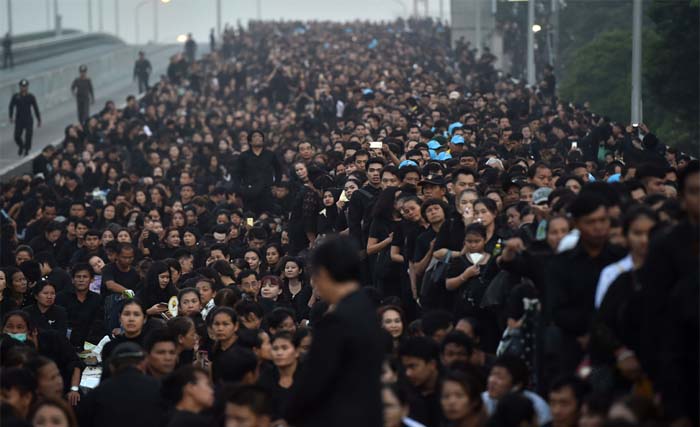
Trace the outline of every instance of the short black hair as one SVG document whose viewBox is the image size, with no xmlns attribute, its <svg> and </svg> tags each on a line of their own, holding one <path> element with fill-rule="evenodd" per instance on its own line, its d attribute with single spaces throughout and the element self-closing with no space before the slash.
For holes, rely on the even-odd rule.
<svg viewBox="0 0 700 427">
<path fill-rule="evenodd" d="M 421 319 L 423 332 L 426 336 L 430 337 L 439 330 L 448 329 L 452 326 L 452 316 L 449 312 L 442 310 L 432 310 L 424 313 Z"/>
<path fill-rule="evenodd" d="M 522 388 L 526 387 L 529 382 L 529 371 L 527 366 L 524 361 L 517 356 L 513 355 L 505 354 L 498 357 L 491 368 L 502 367 L 508 371 L 512 378 L 513 386 L 518 386 Z"/>
<path fill-rule="evenodd" d="M 71 276 L 74 277 L 78 272 L 83 271 L 88 271 L 91 277 L 95 276 L 94 275 L 94 272 L 92 267 L 87 263 L 81 262 L 83 263 L 76 263 L 71 269 Z"/>
<path fill-rule="evenodd" d="M 250 269 L 244 269 L 237 275 L 236 280 L 236 281 L 239 285 L 243 279 L 252 275 L 254 275 L 256 280 L 260 279 L 259 278 L 259 274 L 255 271 Z"/>
<path fill-rule="evenodd" d="M 268 329 L 271 328 L 278 329 L 281 324 L 288 318 L 291 317 L 296 324 L 296 317 L 294 311 L 288 308 L 284 307 L 277 307 L 265 316 L 265 319 Z"/>
<path fill-rule="evenodd" d="M 408 338 L 399 345 L 399 355 L 402 356 L 415 357 L 424 360 L 426 363 L 432 361 L 439 363 L 439 345 L 429 338 L 424 336 L 414 336 Z"/>
<path fill-rule="evenodd" d="M 201 368 L 191 365 L 186 365 L 177 369 L 167 376 L 162 380 L 161 393 L 164 399 L 173 405 L 175 405 L 182 400 L 184 388 L 187 384 L 193 384 L 197 382 L 197 375 L 200 374 L 207 378 L 208 378 L 208 372 Z"/>
<path fill-rule="evenodd" d="M 441 353 L 444 353 L 445 349 L 448 344 L 454 344 L 465 348 L 468 358 L 472 355 L 475 346 L 473 340 L 463 332 L 459 330 L 453 330 L 447 334 L 443 340 L 440 344 Z"/>
<path fill-rule="evenodd" d="M 144 348 L 146 351 L 146 353 L 150 353 L 156 344 L 163 342 L 168 342 L 173 343 L 177 348 L 177 342 L 176 338 L 172 332 L 167 328 L 158 328 L 153 330 L 145 337 L 144 344 Z"/>
<path fill-rule="evenodd" d="M 592 191 L 581 191 L 578 196 L 574 200 L 569 207 L 569 212 L 574 219 L 579 219 L 594 212 L 601 207 L 607 207 L 607 203 L 604 197 Z"/>
<path fill-rule="evenodd" d="M 338 282 L 361 281 L 360 270 L 361 261 L 359 255 L 359 249 L 354 239 L 344 236 L 335 236 L 326 240 L 314 249 L 310 256 L 311 271 L 313 275 L 321 269 L 325 269 L 333 281 Z"/>
<path fill-rule="evenodd" d="M 241 382 L 248 373 L 255 372 L 258 367 L 258 361 L 256 356 L 252 350 L 240 346 L 236 346 L 227 351 L 226 357 L 219 357 L 215 359 L 212 368 L 212 378 L 224 383 L 236 383 Z"/>
<path fill-rule="evenodd" d="M 577 376 L 570 374 L 567 375 L 564 375 L 554 378 L 549 389 L 551 391 L 556 391 L 561 390 L 567 387 L 571 388 L 576 399 L 577 407 L 580 407 L 583 402 L 583 400 L 590 391 L 590 385 Z"/>
<path fill-rule="evenodd" d="M 17 389 L 22 394 L 30 393 L 34 396 L 38 386 L 36 377 L 29 369 L 21 367 L 12 367 L 8 368 L 0 368 L 0 389 L 5 390 Z"/>
<path fill-rule="evenodd" d="M 268 391 L 261 386 L 255 385 L 239 385 L 237 386 L 229 386 L 224 392 L 226 404 L 227 403 L 245 407 L 249 409 L 257 416 L 267 416 L 272 417 L 273 411 L 272 399 Z"/>
<path fill-rule="evenodd" d="M 264 311 L 262 306 L 258 303 L 254 301 L 248 300 L 242 300 L 234 306 L 234 308 L 237 314 L 242 317 L 245 317 L 252 313 L 256 315 L 258 318 L 262 319 L 264 315 Z"/>
</svg>

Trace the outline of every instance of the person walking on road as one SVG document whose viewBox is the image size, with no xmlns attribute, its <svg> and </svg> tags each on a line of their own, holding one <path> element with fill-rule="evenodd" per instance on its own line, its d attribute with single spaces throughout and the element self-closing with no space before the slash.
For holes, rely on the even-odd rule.
<svg viewBox="0 0 700 427">
<path fill-rule="evenodd" d="M 15 141 L 18 146 L 18 155 L 28 155 L 31 146 L 33 130 L 33 117 L 31 111 L 32 107 L 37 120 L 38 127 L 41 127 L 41 118 L 36 99 L 34 95 L 28 92 L 28 87 L 29 83 L 26 79 L 22 79 L 19 83 L 20 91 L 12 96 L 9 106 L 9 114 L 10 122 L 15 122 L 15 130 L 14 135 Z M 21 135 L 24 133 L 24 141 Z M 17 113 L 14 114 L 15 108 Z"/>
<path fill-rule="evenodd" d="M 12 40 L 11 35 L 8 31 L 2 41 L 3 55 L 3 69 L 8 68 L 8 61 L 9 63 L 9 68 L 14 68 L 14 60 L 12 50 Z"/>
<path fill-rule="evenodd" d="M 134 79 L 138 79 L 138 88 L 139 94 L 149 90 L 149 77 L 152 71 L 152 67 L 150 61 L 145 58 L 145 54 L 142 50 L 138 53 L 139 57 L 135 62 L 134 69 Z"/>
<path fill-rule="evenodd" d="M 89 109 L 90 104 L 94 103 L 94 93 L 91 79 L 87 75 L 87 66 L 82 64 L 79 68 L 79 77 L 74 80 L 71 86 L 71 90 L 77 101 L 78 118 L 82 125 L 89 117 Z"/>
</svg>

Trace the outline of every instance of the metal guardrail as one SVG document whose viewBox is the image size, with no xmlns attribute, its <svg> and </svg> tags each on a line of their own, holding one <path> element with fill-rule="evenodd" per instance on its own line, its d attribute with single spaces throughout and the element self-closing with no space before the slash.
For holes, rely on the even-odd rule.
<svg viewBox="0 0 700 427">
<path fill-rule="evenodd" d="M 99 45 L 108 44 L 125 44 L 122 40 L 114 36 L 102 33 L 94 34 L 71 34 L 16 43 L 13 43 L 13 53 L 15 65 L 20 65 L 77 50 Z"/>
</svg>

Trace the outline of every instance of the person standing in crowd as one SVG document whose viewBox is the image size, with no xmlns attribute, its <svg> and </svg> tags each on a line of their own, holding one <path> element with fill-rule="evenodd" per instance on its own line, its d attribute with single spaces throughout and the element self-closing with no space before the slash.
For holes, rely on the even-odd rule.
<svg viewBox="0 0 700 427">
<path fill-rule="evenodd" d="M 147 426 L 162 425 L 164 405 L 161 396 L 161 385 L 159 381 L 144 374 L 144 362 L 146 355 L 142 348 L 137 344 L 132 342 L 124 342 L 115 347 L 106 364 L 111 372 L 111 378 L 103 382 L 96 388 L 86 395 L 78 408 L 78 418 L 80 427 L 103 426 Z"/>
<path fill-rule="evenodd" d="M 79 123 L 85 124 L 90 114 L 89 112 L 90 104 L 94 104 L 94 92 L 91 80 L 87 75 L 87 65 L 80 65 L 79 70 L 79 76 L 71 83 L 71 91 L 77 102 L 77 110 Z"/>
<path fill-rule="evenodd" d="M 193 38 L 192 33 L 188 33 L 186 42 L 185 43 L 185 52 L 186 58 L 189 63 L 194 63 L 196 56 L 197 44 Z"/>
<path fill-rule="evenodd" d="M 3 69 L 12 68 L 14 68 L 14 59 L 12 49 L 12 37 L 9 31 L 8 31 L 2 41 L 3 55 Z"/>
<path fill-rule="evenodd" d="M 33 122 L 32 109 L 37 120 L 37 127 L 41 127 L 41 118 L 37 102 L 35 96 L 28 91 L 29 82 L 23 78 L 19 83 L 19 93 L 14 94 L 11 99 L 9 106 L 9 116 L 10 122 L 15 124 L 14 137 L 16 143 L 18 147 L 18 155 L 28 155 L 31 147 L 33 132 Z"/>
<path fill-rule="evenodd" d="M 145 58 L 145 54 L 143 51 L 139 51 L 138 58 L 135 62 L 133 74 L 133 78 L 138 81 L 138 92 L 142 93 L 149 90 L 149 78 L 152 71 L 152 67 L 150 61 Z"/>
<path fill-rule="evenodd" d="M 270 210 L 272 206 L 272 197 L 271 190 L 273 183 L 280 182 L 282 175 L 282 169 L 275 155 L 268 149 L 264 147 L 265 135 L 260 131 L 254 131 L 247 137 L 250 149 L 242 153 L 238 160 L 238 164 L 235 169 L 236 173 L 235 181 L 239 184 L 240 193 L 248 207 L 255 212 Z"/>
<path fill-rule="evenodd" d="M 383 355 L 382 348 L 381 330 L 375 319 L 375 308 L 366 294 L 360 291 L 359 264 L 359 249 L 350 238 L 336 237 L 323 242 L 310 255 L 311 280 L 323 300 L 335 308 L 330 313 L 326 314 L 315 329 L 312 345 L 294 393 L 288 404 L 285 419 L 293 425 L 306 426 L 328 425 L 343 426 L 361 425 L 378 427 L 382 425 L 382 413 L 380 391 L 380 378 Z"/>
<path fill-rule="evenodd" d="M 491 53 L 479 58 L 465 41 L 449 45 L 449 28 L 428 18 L 387 22 L 252 22 L 245 28 L 225 27 L 213 52 L 196 57 L 177 53 L 165 75 L 138 100 L 131 95 L 123 109 L 111 103 L 85 123 L 66 126 L 62 143 L 33 159 L 34 175 L 8 174 L 0 183 L 0 314 L 5 314 L 0 345 L 2 426 L 19 418 L 37 423 L 51 410 L 62 422 L 61 407 L 32 400 L 54 396 L 77 404 L 81 425 L 162 425 L 289 426 L 482 427 L 532 427 L 550 422 L 555 427 L 618 425 L 698 425 L 699 214 L 700 174 L 694 155 L 666 145 L 646 127 L 614 122 L 573 100 L 557 99 L 556 83 L 546 71 L 543 86 L 526 86 L 516 65 L 510 74 L 498 71 Z M 85 361 L 103 374 L 95 388 L 93 370 L 81 372 L 86 341 L 97 346 Z M 55 331 L 63 308 L 67 313 L 67 337 Z M 19 365 L 31 368 L 29 382 L 16 374 Z M 8 403 L 16 413 L 4 418 Z"/>
</svg>

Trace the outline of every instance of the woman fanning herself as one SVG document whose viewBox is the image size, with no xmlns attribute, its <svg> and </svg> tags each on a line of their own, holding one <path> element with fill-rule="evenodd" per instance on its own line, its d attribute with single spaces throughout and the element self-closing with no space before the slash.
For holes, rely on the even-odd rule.
<svg viewBox="0 0 700 427">
<path fill-rule="evenodd" d="M 172 284 L 170 270 L 167 264 L 162 261 L 156 261 L 151 264 L 146 274 L 146 285 L 139 294 L 139 297 L 147 309 L 146 314 L 151 317 L 159 317 L 168 311 L 168 301 L 172 296 L 176 296 L 178 292 L 176 287 Z"/>
<path fill-rule="evenodd" d="M 468 317 L 476 317 L 484 327 L 484 333 L 483 337 L 484 343 L 490 343 L 494 346 L 498 341 L 500 333 L 493 314 L 487 310 L 480 307 L 482 298 L 489 284 L 498 272 L 498 267 L 495 260 L 485 249 L 487 232 L 486 227 L 478 223 L 473 223 L 465 228 L 465 243 L 462 253 L 459 257 L 451 259 L 447 275 L 446 288 L 450 291 L 458 291 L 454 311 L 459 318 Z"/>
</svg>

